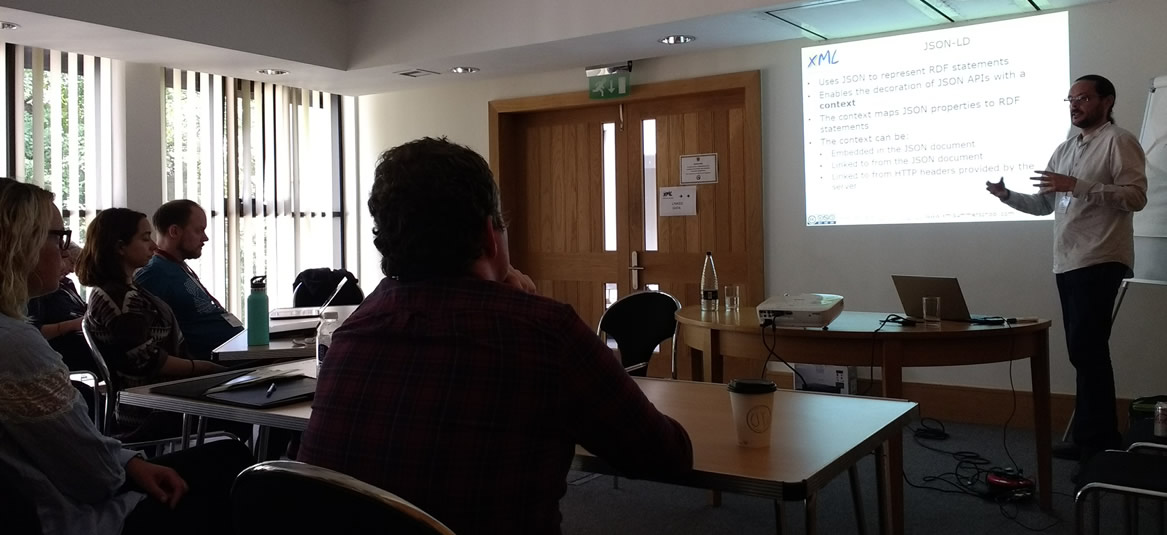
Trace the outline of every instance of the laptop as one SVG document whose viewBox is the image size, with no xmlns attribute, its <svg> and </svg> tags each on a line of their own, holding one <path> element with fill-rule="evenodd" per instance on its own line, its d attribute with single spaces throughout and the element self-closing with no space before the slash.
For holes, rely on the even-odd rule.
<svg viewBox="0 0 1167 535">
<path fill-rule="evenodd" d="M 291 307 L 277 308 L 270 311 L 270 319 L 318 318 L 322 313 L 336 297 L 349 279 L 343 276 L 334 291 L 324 303 L 318 307 Z"/>
<path fill-rule="evenodd" d="M 917 320 L 923 318 L 923 309 L 922 298 L 927 297 L 940 297 L 940 315 L 942 320 L 956 321 L 987 325 L 999 325 L 1005 323 L 1005 319 L 999 316 L 972 315 L 969 312 L 957 279 L 952 277 L 911 276 L 905 275 L 891 275 L 905 314 Z"/>
</svg>

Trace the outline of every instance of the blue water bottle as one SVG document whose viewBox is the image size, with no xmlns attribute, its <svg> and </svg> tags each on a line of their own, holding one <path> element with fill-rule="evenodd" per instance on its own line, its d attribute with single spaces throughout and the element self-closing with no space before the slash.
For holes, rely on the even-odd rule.
<svg viewBox="0 0 1167 535">
<path fill-rule="evenodd" d="M 247 299 L 247 337 L 249 346 L 268 345 L 270 340 L 269 327 L 269 308 L 268 297 L 266 293 L 266 275 L 252 277 L 250 282 L 251 292 Z"/>
</svg>

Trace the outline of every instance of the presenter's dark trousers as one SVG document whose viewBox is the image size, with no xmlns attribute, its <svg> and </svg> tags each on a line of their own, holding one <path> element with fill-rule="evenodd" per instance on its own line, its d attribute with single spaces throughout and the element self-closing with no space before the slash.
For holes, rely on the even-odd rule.
<svg viewBox="0 0 1167 535">
<path fill-rule="evenodd" d="M 1076 370 L 1076 394 L 1073 427 L 1073 440 L 1082 451 L 1083 461 L 1102 450 L 1121 447 L 1116 414 L 1116 394 L 1109 348 L 1113 309 L 1119 287 L 1128 270 L 1127 266 L 1115 261 L 1086 267 L 1058 274 L 1056 278 L 1062 309 L 1069 359 Z"/>
</svg>

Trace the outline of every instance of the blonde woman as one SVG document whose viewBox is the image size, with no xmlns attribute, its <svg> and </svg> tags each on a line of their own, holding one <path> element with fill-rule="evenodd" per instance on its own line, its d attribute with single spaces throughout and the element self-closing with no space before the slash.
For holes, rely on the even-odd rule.
<svg viewBox="0 0 1167 535">
<path fill-rule="evenodd" d="M 59 286 L 62 253 L 72 240 L 48 191 L 7 178 L 0 178 L 0 347 L 5 348 L 0 354 L 0 483 L 6 528 L 51 534 L 184 533 L 210 533 L 225 529 L 229 515 L 225 500 L 233 476 L 250 462 L 248 450 L 236 441 L 224 441 L 149 462 L 140 457 L 140 453 L 124 449 L 119 441 L 100 435 L 87 415 L 84 402 L 68 380 L 68 370 L 39 331 L 24 319 L 28 298 L 49 293 Z M 9 523 L 9 514 L 16 512 L 18 526 Z M 183 475 L 164 464 L 181 467 Z M 16 504 L 23 505 L 23 517 Z"/>
<path fill-rule="evenodd" d="M 68 275 L 74 271 L 82 247 L 72 242 L 62 254 L 62 267 L 57 289 L 45 295 L 31 298 L 28 304 L 28 318 L 33 325 L 38 328 L 54 350 L 61 354 L 67 367 L 72 371 L 91 370 L 93 366 L 88 347 L 82 335 L 81 323 L 87 308 L 86 303 Z"/>
</svg>

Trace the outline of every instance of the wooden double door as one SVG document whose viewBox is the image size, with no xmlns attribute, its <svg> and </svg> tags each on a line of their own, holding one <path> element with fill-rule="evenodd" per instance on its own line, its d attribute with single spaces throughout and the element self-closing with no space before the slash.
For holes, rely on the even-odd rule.
<svg viewBox="0 0 1167 535">
<path fill-rule="evenodd" d="M 743 305 L 755 305 L 764 296 L 760 108 L 759 72 L 751 72 L 637 86 L 629 97 L 616 101 L 590 101 L 584 92 L 490 102 L 491 166 L 500 185 L 504 212 L 509 222 L 511 263 L 531 276 L 541 294 L 572 305 L 583 320 L 595 327 L 607 305 L 625 294 L 650 288 L 669 293 L 685 304 L 698 304 L 699 280 L 706 250 L 713 252 L 721 285 L 741 284 Z M 694 184 L 696 216 L 663 216 L 669 207 L 658 202 L 662 188 L 681 187 L 681 156 L 716 154 L 717 183 Z M 654 357 L 649 375 L 667 375 L 669 363 Z"/>
</svg>

